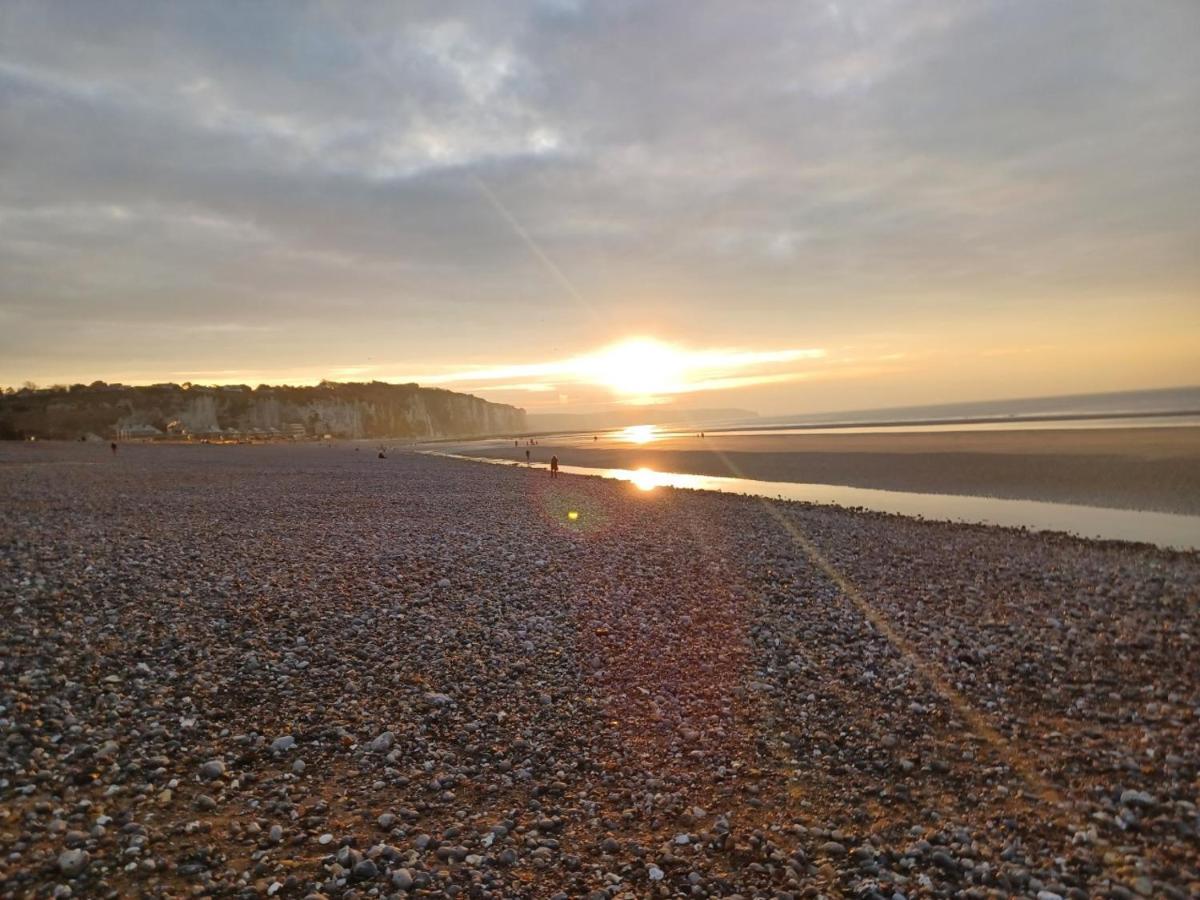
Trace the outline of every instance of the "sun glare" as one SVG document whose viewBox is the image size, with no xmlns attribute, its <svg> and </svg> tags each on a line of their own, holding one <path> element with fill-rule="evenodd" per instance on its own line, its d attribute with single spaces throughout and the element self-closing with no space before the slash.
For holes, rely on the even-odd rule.
<svg viewBox="0 0 1200 900">
<path fill-rule="evenodd" d="M 650 491 L 658 487 L 660 483 L 658 473 L 648 468 L 643 467 L 635 471 L 630 479 L 633 484 L 639 489 L 643 491 Z"/>
<path fill-rule="evenodd" d="M 701 391 L 726 390 L 762 384 L 798 380 L 808 374 L 795 363 L 825 358 L 823 349 L 751 350 L 728 348 L 694 349 L 648 337 L 631 337 L 582 355 L 520 365 L 472 366 L 452 372 L 399 375 L 389 375 L 388 380 L 435 385 L 465 385 L 472 390 L 513 391 L 566 394 L 568 388 L 579 385 L 604 387 L 621 403 L 634 405 L 667 403 L 672 396 Z"/>
<path fill-rule="evenodd" d="M 690 362 L 687 354 L 669 344 L 649 338 L 634 338 L 614 345 L 580 361 L 581 367 L 594 382 L 606 385 L 616 394 L 650 401 L 661 395 L 678 393 L 687 389 Z"/>
<path fill-rule="evenodd" d="M 621 430 L 618 435 L 620 439 L 637 444 L 645 444 L 655 439 L 657 431 L 656 425 L 636 425 L 627 427 Z"/>
</svg>

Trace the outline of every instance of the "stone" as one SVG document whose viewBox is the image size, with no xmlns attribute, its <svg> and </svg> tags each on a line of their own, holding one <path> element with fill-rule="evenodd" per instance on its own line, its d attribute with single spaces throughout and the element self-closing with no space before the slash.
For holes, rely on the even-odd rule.
<svg viewBox="0 0 1200 900">
<path fill-rule="evenodd" d="M 369 880 L 377 877 L 379 873 L 378 868 L 373 860 L 369 859 L 363 859 L 354 864 L 351 873 L 353 879 L 359 881 Z"/>
<path fill-rule="evenodd" d="M 412 889 L 415 883 L 410 870 L 406 868 L 399 868 L 392 871 L 391 876 L 392 885 L 399 890 L 408 890 Z"/>
<path fill-rule="evenodd" d="M 69 878 L 73 878 L 83 873 L 88 867 L 90 863 L 90 855 L 83 849 L 76 848 L 66 850 L 59 854 L 57 861 L 58 867 L 62 874 Z"/>
<path fill-rule="evenodd" d="M 387 753 L 392 747 L 396 738 L 392 731 L 384 731 L 369 743 L 368 748 L 371 752 L 378 753 Z"/>
</svg>

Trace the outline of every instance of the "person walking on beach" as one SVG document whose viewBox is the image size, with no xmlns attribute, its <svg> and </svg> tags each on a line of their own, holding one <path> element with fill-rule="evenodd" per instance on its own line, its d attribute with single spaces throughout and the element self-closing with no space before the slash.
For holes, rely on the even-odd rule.
<svg viewBox="0 0 1200 900">
<path fill-rule="evenodd" d="M 525 453 L 527 464 L 527 466 L 530 462 L 530 450 L 526 448 Z"/>
<path fill-rule="evenodd" d="M 114 456 L 117 452 L 118 446 L 115 441 L 111 443 L 111 452 Z"/>
<path fill-rule="evenodd" d="M 558 473 L 558 459 L 556 455 L 552 455 L 550 462 L 550 473 L 552 478 L 556 478 Z"/>
</svg>

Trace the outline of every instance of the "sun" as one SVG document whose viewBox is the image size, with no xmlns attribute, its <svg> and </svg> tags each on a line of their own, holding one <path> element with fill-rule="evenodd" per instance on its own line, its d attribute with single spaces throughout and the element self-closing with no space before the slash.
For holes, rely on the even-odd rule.
<svg viewBox="0 0 1200 900">
<path fill-rule="evenodd" d="M 587 374 L 596 382 L 607 386 L 616 394 L 649 401 L 660 395 L 678 393 L 686 389 L 689 364 L 687 355 L 672 345 L 650 338 L 631 338 L 602 350 L 586 359 Z"/>
</svg>

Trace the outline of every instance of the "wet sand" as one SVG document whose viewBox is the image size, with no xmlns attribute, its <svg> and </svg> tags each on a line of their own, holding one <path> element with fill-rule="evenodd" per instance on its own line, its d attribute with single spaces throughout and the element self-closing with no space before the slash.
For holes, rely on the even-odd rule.
<svg viewBox="0 0 1200 900">
<path fill-rule="evenodd" d="M 532 451 L 535 460 L 543 462 L 554 452 L 564 465 L 632 469 L 646 467 L 660 471 L 873 488 L 902 491 L 1000 497 L 1200 515 L 1200 427 L 1130 428 L 846 434 L 734 435 L 713 434 L 663 439 L 638 446 L 622 440 L 581 441 L 545 437 Z M 448 445 L 463 453 L 524 461 L 525 448 L 508 445 Z"/>
<path fill-rule="evenodd" d="M 5 896 L 362 896 L 561 897 L 987 897 L 1194 896 L 1200 889 L 1196 745 L 1200 745 L 1200 555 L 701 492 L 637 489 L 614 481 L 398 453 L 384 459 L 350 446 L 125 446 L 114 459 L 104 445 L 0 445 L 0 844 L 0 884 Z"/>
</svg>

